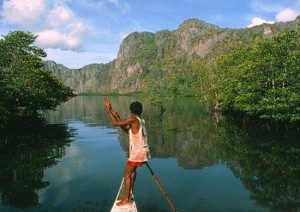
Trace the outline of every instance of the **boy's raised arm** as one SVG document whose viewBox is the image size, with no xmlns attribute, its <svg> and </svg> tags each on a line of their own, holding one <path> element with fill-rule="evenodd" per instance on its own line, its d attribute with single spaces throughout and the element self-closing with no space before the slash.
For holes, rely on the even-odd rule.
<svg viewBox="0 0 300 212">
<path fill-rule="evenodd" d="M 119 116 L 118 112 L 117 112 L 113 110 L 110 102 L 105 98 L 104 100 L 106 109 L 107 109 L 109 116 L 110 119 L 113 125 L 117 125 L 117 122 L 121 120 L 120 116 Z M 120 126 L 123 131 L 127 133 L 128 133 L 128 131 L 130 127 L 131 126 L 126 125 L 122 125 Z"/>
</svg>

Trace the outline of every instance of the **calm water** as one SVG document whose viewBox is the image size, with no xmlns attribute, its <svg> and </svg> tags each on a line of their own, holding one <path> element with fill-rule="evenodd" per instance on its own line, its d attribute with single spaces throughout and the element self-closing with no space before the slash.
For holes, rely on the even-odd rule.
<svg viewBox="0 0 300 212">
<path fill-rule="evenodd" d="M 149 163 L 179 211 L 295 211 L 300 212 L 300 151 L 299 132 L 280 133 L 257 130 L 255 126 L 247 127 L 232 121 L 210 115 L 207 110 L 188 98 L 177 99 L 161 117 L 157 108 L 147 105 L 142 97 L 110 97 L 113 107 L 124 117 L 130 115 L 128 107 L 131 102 L 137 99 L 144 103 L 145 110 L 143 116 L 146 120 L 152 158 Z M 128 149 L 127 135 L 111 125 L 103 105 L 103 96 L 91 96 L 89 97 L 76 97 L 58 107 L 55 112 L 49 112 L 47 116 L 48 125 L 24 126 L 2 134 L 0 140 L 0 211 L 34 211 L 110 211 L 121 180 Z M 138 209 L 142 212 L 155 211 L 170 211 L 170 207 L 156 186 L 147 167 L 139 167 L 135 190 L 135 195 Z"/>
</svg>

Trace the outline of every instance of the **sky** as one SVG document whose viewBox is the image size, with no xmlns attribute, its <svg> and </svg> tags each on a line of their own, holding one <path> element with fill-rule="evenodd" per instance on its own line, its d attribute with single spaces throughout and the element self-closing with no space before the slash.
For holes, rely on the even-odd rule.
<svg viewBox="0 0 300 212">
<path fill-rule="evenodd" d="M 294 20 L 300 13 L 300 0 L 0 0 L 0 31 L 1 39 L 10 32 L 19 30 L 24 31 L 28 31 L 38 36 L 34 44 L 44 49 L 47 54 L 46 60 L 53 60 L 57 63 L 62 64 L 69 68 L 81 68 L 86 65 L 94 63 L 107 63 L 116 59 L 120 44 L 127 35 L 133 32 L 139 32 L 146 31 L 155 33 L 161 30 L 175 30 L 184 21 L 191 18 L 195 18 L 223 28 L 243 28 L 250 27 L 264 23 L 286 22 Z"/>
</svg>

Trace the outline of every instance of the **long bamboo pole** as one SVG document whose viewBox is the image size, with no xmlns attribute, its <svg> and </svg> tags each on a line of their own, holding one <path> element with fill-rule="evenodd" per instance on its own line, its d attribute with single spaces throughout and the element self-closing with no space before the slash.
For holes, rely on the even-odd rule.
<svg viewBox="0 0 300 212">
<path fill-rule="evenodd" d="M 152 169 L 148 163 L 149 162 L 145 162 L 145 163 L 147 166 L 152 176 L 152 177 L 156 184 L 159 189 L 163 195 L 166 199 L 169 205 L 172 209 L 173 212 L 176 212 L 177 210 L 173 202 L 169 196 L 166 191 L 161 184 L 154 173 Z"/>
</svg>

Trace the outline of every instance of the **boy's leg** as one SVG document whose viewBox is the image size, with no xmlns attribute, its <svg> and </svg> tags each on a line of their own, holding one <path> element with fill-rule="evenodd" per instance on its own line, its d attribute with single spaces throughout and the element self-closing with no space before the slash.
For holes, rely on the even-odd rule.
<svg viewBox="0 0 300 212">
<path fill-rule="evenodd" d="M 133 193 L 135 182 L 136 176 L 137 174 L 136 169 L 132 172 L 131 177 L 131 192 Z"/>
<path fill-rule="evenodd" d="M 126 167 L 124 175 L 125 191 L 125 195 L 124 199 L 117 203 L 118 206 L 124 205 L 131 204 L 131 200 L 130 199 L 131 195 L 132 185 L 134 182 L 132 180 L 132 175 L 135 171 L 137 167 L 135 166 L 130 165 L 126 164 Z"/>
</svg>

